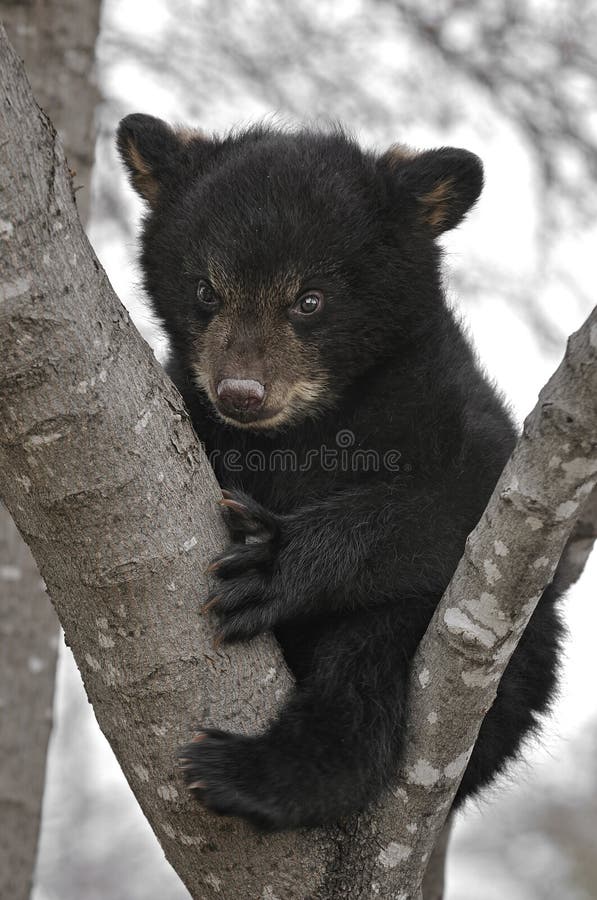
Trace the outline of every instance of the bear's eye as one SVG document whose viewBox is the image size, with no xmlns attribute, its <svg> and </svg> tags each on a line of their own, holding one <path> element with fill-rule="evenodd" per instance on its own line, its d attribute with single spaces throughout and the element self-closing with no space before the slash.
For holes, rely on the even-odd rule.
<svg viewBox="0 0 597 900">
<path fill-rule="evenodd" d="M 206 280 L 200 280 L 197 287 L 197 299 L 202 307 L 206 309 L 214 309 L 218 304 L 218 299 L 211 285 Z"/>
<path fill-rule="evenodd" d="M 319 291 L 313 290 L 305 293 L 298 299 L 292 308 L 293 313 L 300 316 L 310 316 L 321 311 L 324 299 L 323 294 Z"/>
</svg>

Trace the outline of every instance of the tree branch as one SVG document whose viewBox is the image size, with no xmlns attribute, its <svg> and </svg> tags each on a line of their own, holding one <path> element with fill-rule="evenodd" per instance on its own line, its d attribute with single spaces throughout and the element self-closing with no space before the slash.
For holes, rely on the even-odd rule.
<svg viewBox="0 0 597 900">
<path fill-rule="evenodd" d="M 526 420 L 524 430 L 477 527 L 467 539 L 465 552 L 417 651 L 411 681 L 407 744 L 397 785 L 409 812 L 397 821 L 395 844 L 404 849 L 397 865 L 398 883 L 408 897 L 415 896 L 419 883 L 419 860 L 430 856 L 465 769 L 486 712 L 492 705 L 502 674 L 547 583 L 551 580 L 583 505 L 594 490 L 597 476 L 597 307 L 580 329 L 570 338 L 563 361 L 540 394 L 538 404 Z M 413 836 L 409 829 L 408 820 L 418 826 Z"/>
<path fill-rule="evenodd" d="M 483 715 L 491 703 L 500 675 L 541 590 L 550 577 L 575 519 L 573 507 L 591 482 L 589 464 L 595 421 L 587 396 L 595 397 L 594 349 L 584 328 L 573 342 L 562 374 L 554 377 L 499 484 L 417 656 L 413 671 L 409 743 L 397 786 L 376 809 L 335 827 L 265 837 L 253 835 L 241 822 L 212 818 L 190 802 L 173 773 L 173 755 L 194 722 L 247 731 L 262 727 L 291 683 L 274 642 L 267 637 L 225 652 L 212 650 L 209 625 L 197 615 L 199 597 L 207 591 L 201 572 L 224 538 L 214 505 L 219 491 L 179 397 L 120 307 L 78 224 L 61 154 L 50 124 L 35 107 L 20 66 L 0 35 L 0 65 L 7 98 L 2 107 L 0 156 L 3 200 L 11 215 L 0 319 L 0 491 L 38 561 L 81 670 L 99 722 L 168 857 L 195 897 L 314 899 L 419 897 L 423 871 L 443 824 Z M 542 464 L 558 459 L 544 474 Z"/>
</svg>

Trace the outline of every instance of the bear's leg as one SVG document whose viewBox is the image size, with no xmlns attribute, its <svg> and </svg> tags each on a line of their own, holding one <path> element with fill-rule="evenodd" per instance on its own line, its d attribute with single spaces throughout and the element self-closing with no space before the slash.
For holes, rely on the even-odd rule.
<svg viewBox="0 0 597 900">
<path fill-rule="evenodd" d="M 249 737 L 206 729 L 180 752 L 187 785 L 206 807 L 221 814 L 241 816 L 260 828 L 275 830 L 332 822 L 362 809 L 379 794 L 395 772 L 400 748 L 405 701 L 406 676 L 404 654 L 395 652 L 396 638 L 386 633 L 383 648 L 373 635 L 354 633 L 349 647 L 325 641 L 328 659 L 319 651 L 313 670 L 280 712 L 279 717 L 262 736 Z"/>
</svg>

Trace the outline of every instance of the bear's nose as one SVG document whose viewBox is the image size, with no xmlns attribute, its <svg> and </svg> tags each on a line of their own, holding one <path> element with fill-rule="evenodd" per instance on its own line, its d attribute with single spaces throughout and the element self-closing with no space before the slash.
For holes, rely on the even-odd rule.
<svg viewBox="0 0 597 900">
<path fill-rule="evenodd" d="M 265 396 L 265 386 L 257 380 L 248 379 L 225 378 L 218 383 L 216 390 L 219 404 L 225 410 L 234 413 L 257 410 L 263 403 Z"/>
</svg>

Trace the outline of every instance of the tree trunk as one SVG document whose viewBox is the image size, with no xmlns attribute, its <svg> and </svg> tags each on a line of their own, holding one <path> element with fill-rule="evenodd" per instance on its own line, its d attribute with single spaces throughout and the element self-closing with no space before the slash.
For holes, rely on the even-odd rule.
<svg viewBox="0 0 597 900">
<path fill-rule="evenodd" d="M 74 172 L 77 206 L 82 222 L 88 221 L 91 195 L 90 184 L 95 142 L 95 112 L 99 99 L 94 70 L 95 48 L 99 27 L 101 0 L 0 0 L 0 18 L 15 51 L 23 59 L 35 98 L 43 110 L 50 116 L 65 149 L 70 169 Z"/>
<path fill-rule="evenodd" d="M 267 636 L 225 651 L 212 648 L 210 623 L 197 615 L 199 599 L 207 592 L 203 568 L 224 540 L 215 504 L 219 490 L 179 397 L 117 301 L 78 224 L 59 147 L 49 121 L 36 111 L 20 66 L 3 45 L 0 64 L 9 102 L 2 107 L 1 185 L 10 217 L 0 327 L 0 490 L 38 562 L 83 675 L 96 716 L 169 859 L 195 898 L 228 897 L 310 900 L 420 898 L 424 871 L 447 815 L 473 743 L 509 657 L 574 525 L 574 512 L 595 482 L 595 315 L 571 341 L 565 363 L 550 382 L 480 522 L 413 663 L 407 747 L 395 787 L 372 811 L 332 827 L 271 836 L 254 835 L 241 821 L 215 818 L 191 803 L 175 773 L 174 753 L 198 723 L 245 732 L 262 727 L 292 683 L 273 639 Z M 504 547 L 510 556 L 490 594 L 487 589 Z"/>
<path fill-rule="evenodd" d="M 45 593 L 45 587 L 30 552 L 17 531 L 6 508 L 0 502 L 0 682 L 2 686 L 2 714 L 0 718 L 0 821 L 11 824 L 0 831 L 0 895 L 19 900 L 29 897 L 36 856 L 43 795 L 47 747 L 51 729 L 55 671 L 60 631 L 57 617 Z M 37 99 L 55 122 L 68 152 L 71 167 L 77 170 L 77 183 L 83 186 L 76 199 L 83 222 L 88 215 L 90 191 L 89 186 L 94 142 L 94 113 L 98 97 L 92 75 L 95 44 L 98 32 L 100 0 L 33 0 L 17 3 L 1 0 L 0 16 L 19 55 L 24 58 Z M 3 213 L 0 209 L 0 247 L 6 238 Z"/>
<path fill-rule="evenodd" d="M 31 552 L 20 536 L 6 509 L 0 504 L 0 820 L 0 897 L 23 900 L 29 897 L 35 861 L 44 783 L 46 750 L 52 721 L 53 688 L 59 633 L 59 627 Z"/>
</svg>

